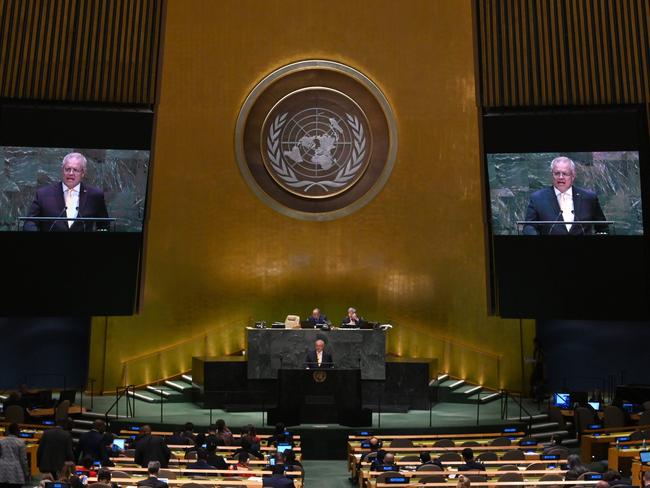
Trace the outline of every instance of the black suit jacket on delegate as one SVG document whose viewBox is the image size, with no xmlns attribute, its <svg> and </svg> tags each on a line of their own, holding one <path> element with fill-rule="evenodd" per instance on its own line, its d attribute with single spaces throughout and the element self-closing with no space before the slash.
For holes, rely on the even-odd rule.
<svg viewBox="0 0 650 488">
<path fill-rule="evenodd" d="M 305 366 L 311 368 L 319 368 L 317 360 L 317 355 L 315 350 L 313 350 L 308 352 L 305 358 Z M 323 350 L 322 362 L 320 368 L 329 368 L 333 367 L 333 358 L 331 354 Z"/>
<path fill-rule="evenodd" d="M 62 218 L 66 217 L 64 192 L 61 181 L 38 189 L 28 212 L 28 217 L 53 217 Z M 82 182 L 80 186 L 79 197 L 78 217 L 88 217 L 107 218 L 108 214 L 102 189 L 87 185 Z M 75 232 L 92 231 L 96 228 L 101 229 L 108 229 L 108 223 L 97 223 L 90 221 L 75 221 L 71 227 L 65 219 L 55 221 L 25 221 L 23 228 L 26 231 L 39 231 Z"/>
<path fill-rule="evenodd" d="M 145 486 L 153 488 L 167 488 L 168 484 L 160 480 L 155 477 L 148 477 L 147 479 L 137 482 L 137 486 Z"/>
<path fill-rule="evenodd" d="M 93 429 L 81 435 L 78 442 L 77 447 L 78 452 L 77 459 L 88 455 L 92 456 L 93 461 L 101 461 L 104 465 L 108 460 L 109 458 L 103 434 L 98 431 Z"/>
<path fill-rule="evenodd" d="M 41 472 L 59 472 L 66 461 L 73 461 L 74 459 L 72 436 L 69 432 L 59 427 L 45 430 L 39 442 L 37 453 L 37 464 Z"/>
<path fill-rule="evenodd" d="M 525 217 L 525 221 L 563 221 L 562 213 L 553 186 L 534 192 L 531 196 Z M 594 192 L 574 185 L 572 189 L 574 210 L 574 220 L 585 221 L 602 221 L 606 220 L 597 196 Z M 570 231 L 567 231 L 565 223 L 551 224 L 529 225 L 524 226 L 524 235 L 548 234 L 553 235 L 575 235 L 594 234 L 594 227 L 596 232 L 608 232 L 608 225 L 573 224 Z"/>
<path fill-rule="evenodd" d="M 263 478 L 263 487 L 280 488 L 294 488 L 295 486 L 293 480 L 283 475 L 271 475 L 273 476 Z"/>
<path fill-rule="evenodd" d="M 134 461 L 142 467 L 146 467 L 150 461 L 156 461 L 160 462 L 162 468 L 167 468 L 171 453 L 163 438 L 150 435 L 146 435 L 136 442 Z"/>
</svg>

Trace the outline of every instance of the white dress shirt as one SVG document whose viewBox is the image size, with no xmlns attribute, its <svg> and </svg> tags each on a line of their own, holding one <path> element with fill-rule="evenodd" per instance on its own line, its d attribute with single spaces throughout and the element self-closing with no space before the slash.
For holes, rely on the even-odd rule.
<svg viewBox="0 0 650 488">
<path fill-rule="evenodd" d="M 62 183 L 64 195 L 64 199 L 66 207 L 66 218 L 75 218 L 78 216 L 79 200 L 80 184 L 78 184 L 70 190 L 65 184 Z M 69 220 L 67 223 L 70 228 L 73 225 L 74 221 Z"/>
<path fill-rule="evenodd" d="M 574 215 L 574 207 L 572 191 L 572 186 L 566 192 L 562 193 L 556 188 L 554 188 L 555 193 L 560 207 L 564 222 L 572 222 L 575 220 Z M 567 231 L 570 231 L 572 224 L 565 224 Z"/>
<path fill-rule="evenodd" d="M 323 351 L 317 351 L 317 362 L 318 366 L 321 366 L 322 362 Z"/>
</svg>

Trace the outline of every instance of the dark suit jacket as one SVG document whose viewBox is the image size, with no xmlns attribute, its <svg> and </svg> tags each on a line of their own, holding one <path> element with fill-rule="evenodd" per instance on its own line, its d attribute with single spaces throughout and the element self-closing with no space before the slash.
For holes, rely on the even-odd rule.
<svg viewBox="0 0 650 488">
<path fill-rule="evenodd" d="M 282 488 L 295 488 L 293 480 L 283 475 L 271 475 L 273 476 L 263 478 L 263 487 Z"/>
<path fill-rule="evenodd" d="M 147 435 L 140 438 L 137 442 L 135 448 L 135 454 L 134 459 L 136 463 L 143 467 L 146 467 L 150 461 L 159 461 L 162 468 L 167 468 L 171 453 L 164 441 L 163 438 L 151 435 Z"/>
<path fill-rule="evenodd" d="M 168 484 L 162 481 L 161 481 L 155 477 L 148 477 L 147 479 L 137 482 L 137 486 L 145 486 L 153 488 L 167 488 Z"/>
<path fill-rule="evenodd" d="M 345 316 L 341 321 L 341 327 L 350 328 L 358 328 L 362 319 L 360 316 L 358 320 L 354 321 L 349 318 L 349 316 Z"/>
<path fill-rule="evenodd" d="M 307 320 L 310 324 L 314 326 L 327 324 L 328 319 L 326 315 L 323 314 L 322 313 L 318 319 L 315 319 L 312 315 L 308 316 Z"/>
<path fill-rule="evenodd" d="M 526 212 L 525 221 L 564 221 L 561 211 L 553 186 L 536 191 L 532 195 Z M 592 221 L 607 220 L 600 206 L 597 195 L 593 192 L 573 185 L 574 220 Z M 524 235 L 548 234 L 555 235 L 581 235 L 594 233 L 594 226 L 596 232 L 607 232 L 608 225 L 597 225 L 573 224 L 569 233 L 564 224 L 542 224 L 538 225 L 524 225 Z"/>
<path fill-rule="evenodd" d="M 476 461 L 470 461 L 464 463 L 466 464 L 458 466 L 458 471 L 483 471 L 485 470 L 485 466 L 481 463 Z"/>
<path fill-rule="evenodd" d="M 41 472 L 59 472 L 62 468 L 65 462 L 74 460 L 72 437 L 69 432 L 59 427 L 45 430 L 39 442 L 37 453 L 37 464 Z"/>
<path fill-rule="evenodd" d="M 305 358 L 305 366 L 311 368 L 319 368 L 317 360 L 317 355 L 315 350 L 313 350 L 308 352 Z M 320 368 L 329 368 L 333 367 L 333 359 L 331 354 L 323 350 L 322 362 Z"/>
<path fill-rule="evenodd" d="M 228 466 L 226 462 L 222 456 L 215 454 L 209 454 L 207 459 L 207 463 L 217 469 L 222 470 L 227 470 Z"/>
<path fill-rule="evenodd" d="M 77 458 L 88 455 L 92 456 L 93 461 L 101 461 L 102 465 L 106 463 L 109 457 L 104 440 L 104 435 L 98 431 L 93 429 L 81 435 L 77 446 L 78 454 Z"/>
<path fill-rule="evenodd" d="M 65 200 L 61 182 L 38 189 L 28 212 L 28 217 L 66 217 Z M 79 199 L 78 217 L 90 217 L 107 218 L 108 214 L 102 189 L 86 185 L 82 182 L 80 186 Z M 76 221 L 69 227 L 67 221 L 63 220 L 38 222 L 34 221 L 24 221 L 24 231 L 78 231 L 92 231 L 96 228 L 101 229 L 108 229 L 108 223 L 97 223 Z"/>
</svg>

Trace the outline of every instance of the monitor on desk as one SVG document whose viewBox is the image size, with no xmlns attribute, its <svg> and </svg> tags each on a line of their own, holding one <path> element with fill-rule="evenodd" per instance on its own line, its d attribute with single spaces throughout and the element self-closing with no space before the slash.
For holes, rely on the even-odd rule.
<svg viewBox="0 0 650 488">
<path fill-rule="evenodd" d="M 286 451 L 286 450 L 290 450 L 292 449 L 292 445 L 289 443 L 278 443 L 277 450 L 278 453 L 282 453 Z"/>
<path fill-rule="evenodd" d="M 641 463 L 644 464 L 650 464 L 650 451 L 641 451 L 639 454 Z"/>
<path fill-rule="evenodd" d="M 561 409 L 567 409 L 571 407 L 570 393 L 565 393 L 557 392 L 553 394 L 553 405 Z"/>
<path fill-rule="evenodd" d="M 114 452 L 117 452 L 121 450 L 125 450 L 125 439 L 114 439 L 113 441 L 112 448 Z"/>
<path fill-rule="evenodd" d="M 591 407 L 596 411 L 600 411 L 601 409 L 601 403 L 596 401 L 589 401 L 588 404 Z"/>
</svg>

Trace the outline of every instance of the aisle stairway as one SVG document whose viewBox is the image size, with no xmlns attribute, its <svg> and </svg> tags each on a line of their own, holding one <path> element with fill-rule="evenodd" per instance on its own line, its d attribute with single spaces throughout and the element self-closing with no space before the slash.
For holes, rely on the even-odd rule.
<svg viewBox="0 0 650 488">
<path fill-rule="evenodd" d="M 442 374 L 435 380 L 433 380 L 430 386 L 437 388 L 438 394 L 437 398 L 439 402 L 460 403 L 477 403 L 486 404 L 497 400 L 501 398 L 501 392 L 479 385 L 472 384 L 463 379 L 453 378 L 447 374 Z"/>
<path fill-rule="evenodd" d="M 127 394 L 139 400 L 149 403 L 160 403 L 163 401 L 171 403 L 178 403 L 192 401 L 192 394 L 196 387 L 192 383 L 192 376 L 183 374 L 180 378 L 172 380 L 165 380 L 162 385 L 149 385 L 142 389 L 138 389 L 133 393 L 129 391 Z"/>
</svg>

